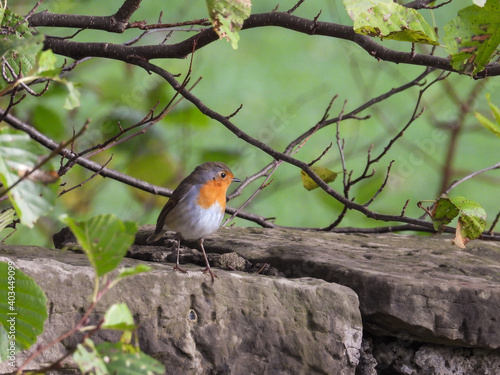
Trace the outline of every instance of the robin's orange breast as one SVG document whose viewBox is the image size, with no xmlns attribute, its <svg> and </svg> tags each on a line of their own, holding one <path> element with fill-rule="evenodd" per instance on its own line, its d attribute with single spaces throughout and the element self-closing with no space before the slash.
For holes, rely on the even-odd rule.
<svg viewBox="0 0 500 375">
<path fill-rule="evenodd" d="M 200 188 L 197 204 L 201 207 L 205 209 L 211 207 L 215 202 L 219 203 L 222 211 L 226 210 L 226 192 L 231 182 L 233 176 L 232 175 L 225 178 L 218 177 L 208 181 L 207 183 Z"/>
<path fill-rule="evenodd" d="M 231 182 L 230 179 L 225 180 L 217 179 L 209 180 L 204 186 L 200 188 L 197 203 L 202 208 L 206 209 L 210 208 L 213 204 L 217 202 L 220 206 L 222 211 L 226 210 L 225 209 L 226 203 L 226 192 L 228 187 Z"/>
</svg>

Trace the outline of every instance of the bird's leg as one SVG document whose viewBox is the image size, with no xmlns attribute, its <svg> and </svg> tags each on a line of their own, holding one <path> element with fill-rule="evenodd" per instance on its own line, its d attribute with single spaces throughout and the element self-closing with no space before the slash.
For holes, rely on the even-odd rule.
<svg viewBox="0 0 500 375">
<path fill-rule="evenodd" d="M 217 277 L 212 271 L 203 245 L 204 240 L 205 239 L 201 238 L 198 240 L 202 251 L 206 262 L 206 266 L 207 266 L 205 269 L 201 270 L 203 273 L 207 273 L 207 271 L 210 275 L 212 280 L 212 284 L 214 282 L 216 277 Z"/>
<path fill-rule="evenodd" d="M 178 233 L 176 234 L 177 240 L 177 255 L 176 264 L 173 268 L 174 270 L 179 271 L 185 273 L 187 273 L 187 271 L 181 268 L 179 264 L 180 249 L 181 237 L 180 233 Z"/>
</svg>

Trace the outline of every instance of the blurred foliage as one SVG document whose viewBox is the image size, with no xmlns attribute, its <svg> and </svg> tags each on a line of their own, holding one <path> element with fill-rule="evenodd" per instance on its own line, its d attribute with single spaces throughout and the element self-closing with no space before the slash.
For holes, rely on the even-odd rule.
<svg viewBox="0 0 500 375">
<path fill-rule="evenodd" d="M 222 39 L 195 52 L 192 69 L 193 80 L 203 77 L 192 92 L 221 114 L 231 114 L 243 103 L 243 108 L 232 120 L 239 128 L 281 152 L 291 140 L 320 121 L 333 95 L 339 95 L 332 108 L 331 118 L 339 114 L 346 100 L 346 113 L 370 99 L 419 76 L 425 68 L 377 61 L 354 43 L 337 39 L 306 35 L 279 28 L 265 27 L 240 31 L 237 51 Z M 453 179 L 496 163 L 498 143 L 474 116 L 474 111 L 488 113 L 489 107 L 484 94 L 489 91 L 493 103 L 498 103 L 500 88 L 498 76 L 477 81 L 453 73 L 447 80 L 432 87 L 423 98 L 424 114 L 410 127 L 376 168 L 374 177 L 358 185 L 350 192 L 357 202 L 366 202 L 377 190 L 384 179 L 389 161 L 395 160 L 387 186 L 370 207 L 382 213 L 399 213 L 408 198 L 407 216 L 421 216 L 417 201 L 438 198 L 451 137 L 459 123 L 463 124 L 452 161 Z M 80 151 L 117 134 L 119 122 L 123 128 L 145 117 L 154 105 L 164 106 L 174 94 L 172 88 L 158 77 L 122 62 L 93 58 L 80 64 L 64 78 L 79 84 L 81 105 L 69 111 L 62 109 L 68 94 L 64 86 L 53 83 L 42 97 L 27 97 L 12 113 L 58 141 L 69 139 L 90 118 L 89 128 L 74 146 Z M 219 160 L 228 164 L 236 176 L 242 179 L 258 171 L 273 159 L 239 139 L 219 124 L 205 117 L 189 103 L 182 101 L 166 117 L 143 134 L 93 157 L 96 162 L 105 163 L 112 157 L 108 167 L 173 189 L 196 165 L 208 160 Z M 57 199 L 56 208 L 31 231 L 22 227 L 6 241 L 12 243 L 51 245 L 51 236 L 62 224 L 53 219 L 63 212 L 82 220 L 104 212 L 140 224 L 153 224 L 166 198 L 152 196 L 112 180 L 98 177 Z M 343 207 L 319 189 L 306 192 L 296 168 L 283 163 L 273 176 L 273 181 L 244 209 L 266 217 L 276 217 L 276 224 L 305 227 L 325 227 L 335 220 Z M 362 112 L 360 116 L 372 116 L 364 121 L 350 120 L 341 123 L 340 132 L 345 141 L 346 168 L 354 170 L 354 176 L 362 172 L 370 145 L 373 156 L 383 150 L 387 143 L 408 121 L 413 111 L 419 88 L 414 87 Z M 207 17 L 205 4 L 177 1 L 161 4 L 144 2 L 131 21 L 146 20 L 153 24 L 163 10 L 163 22 L 175 22 Z M 492 171 L 461 184 L 453 193 L 481 203 L 491 218 L 500 210 L 498 172 Z M 100 1 L 47 1 L 37 9 L 61 13 L 112 15 L 122 4 L 121 0 Z M 312 19 L 322 10 L 319 20 L 353 25 L 341 1 L 305 1 L 294 14 Z M 308 163 L 319 156 L 335 138 L 336 129 L 333 124 L 314 135 L 295 156 Z M 459 10 L 470 5 L 471 1 L 459 0 L 433 11 L 418 11 L 428 23 L 441 28 L 457 16 Z M 190 58 L 154 62 L 183 79 L 189 70 Z M 76 166 L 61 178 L 65 189 L 79 184 L 93 174 Z M 383 225 L 355 212 L 348 212 L 342 226 L 366 227 Z M 335 145 L 321 160 L 321 165 L 333 171 L 343 170 Z M 122 43 L 137 36 L 137 30 L 130 29 L 121 34 L 104 34 L 109 42 Z M 75 41 L 102 41 L 103 32 L 85 29 L 75 37 Z M 377 42 L 389 48 L 409 52 L 411 44 L 386 39 Z M 270 12 L 276 5 L 267 1 L 253 1 L 251 13 Z M 25 15 L 33 5 L 33 1 L 19 0 L 10 4 L 15 12 Z M 261 181 L 256 181 L 239 197 L 228 204 L 235 207 L 244 202 Z M 160 43 L 166 35 L 166 31 L 149 34 L 140 44 Z M 43 32 L 63 36 L 73 35 L 74 30 L 43 28 Z M 179 42 L 193 33 L 174 32 L 167 43 Z M 342 191 L 342 177 L 330 184 L 336 191 Z M 416 52 L 430 53 L 432 46 L 417 45 Z M 294 1 L 280 1 L 280 10 L 290 9 Z M 236 226 L 253 226 L 252 222 L 236 219 Z M 444 48 L 437 46 L 435 55 L 448 56 Z M 58 55 L 56 65 L 60 66 L 65 60 Z M 3 109 L 9 99 L 2 99 Z M 428 80 L 438 76 L 436 71 Z"/>
</svg>

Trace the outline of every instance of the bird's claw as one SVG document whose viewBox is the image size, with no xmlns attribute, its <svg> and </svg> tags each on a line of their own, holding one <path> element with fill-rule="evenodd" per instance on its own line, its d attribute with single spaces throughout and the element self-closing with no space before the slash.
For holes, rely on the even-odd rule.
<svg viewBox="0 0 500 375">
<path fill-rule="evenodd" d="M 183 273 L 187 273 L 187 271 L 183 269 L 177 264 L 172 268 L 176 271 L 179 271 Z"/>
<path fill-rule="evenodd" d="M 210 267 L 206 267 L 205 269 L 199 270 L 204 273 L 209 273 L 211 277 L 212 281 L 212 285 L 214 282 L 216 277 L 217 278 L 219 277 L 215 274 L 213 272 Z"/>
</svg>

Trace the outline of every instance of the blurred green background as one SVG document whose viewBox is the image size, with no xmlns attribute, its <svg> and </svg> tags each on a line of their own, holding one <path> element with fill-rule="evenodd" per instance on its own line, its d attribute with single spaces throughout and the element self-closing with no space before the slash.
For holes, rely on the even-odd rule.
<svg viewBox="0 0 500 375">
<path fill-rule="evenodd" d="M 330 113 L 333 118 L 340 113 L 344 100 L 347 113 L 374 97 L 414 79 L 424 71 L 424 67 L 400 65 L 375 59 L 354 43 L 320 36 L 310 36 L 275 27 L 263 27 L 240 32 L 239 48 L 235 50 L 223 39 L 198 50 L 194 55 L 192 81 L 202 77 L 193 92 L 211 108 L 223 114 L 230 115 L 243 103 L 243 108 L 232 120 L 239 128 L 280 151 L 292 140 L 319 121 L 332 97 L 338 95 Z M 498 106 L 499 77 L 477 81 L 453 73 L 448 79 L 437 84 L 427 91 L 422 101 L 425 111 L 377 166 L 374 177 L 361 183 L 350 192 L 357 202 L 365 202 L 376 192 L 383 180 L 389 161 L 395 160 L 388 186 L 370 207 L 380 213 L 399 214 L 406 200 L 410 199 L 406 214 L 417 218 L 423 212 L 415 206 L 417 201 L 436 198 L 439 194 L 451 130 L 459 120 L 461 107 L 467 102 L 471 92 L 476 92 L 477 99 L 470 102 L 456 146 L 452 165 L 455 179 L 498 162 L 500 141 L 480 125 L 474 116 L 474 109 L 491 118 L 484 94 L 491 93 L 492 101 Z M 116 61 L 93 58 L 80 64 L 66 78 L 80 84 L 82 106 L 70 112 L 62 109 L 66 93 L 65 88 L 53 83 L 48 92 L 40 98 L 29 97 L 14 109 L 14 114 L 57 141 L 66 140 L 90 118 L 89 130 L 75 144 L 80 150 L 107 139 L 117 131 L 119 121 L 124 126 L 133 124 L 144 117 L 155 104 L 165 105 L 174 93 L 166 82 L 136 67 Z M 205 117 L 190 103 L 183 101 L 164 119 L 144 134 L 98 155 L 92 159 L 103 164 L 113 156 L 108 167 L 158 185 L 174 188 L 196 165 L 209 160 L 225 161 L 241 180 L 257 171 L 273 160 L 269 156 L 240 140 L 218 123 Z M 67 213 L 80 220 L 102 213 L 112 213 L 124 220 L 131 220 L 140 224 L 154 224 L 166 198 L 143 192 L 112 180 L 96 177 L 82 186 L 62 196 L 55 209 L 32 230 L 20 227 L 6 242 L 52 246 L 51 236 L 63 226 L 57 219 L 60 214 Z M 335 220 L 343 207 L 319 189 L 309 192 L 302 187 L 298 168 L 283 164 L 273 176 L 273 181 L 244 210 L 266 217 L 275 217 L 278 225 L 305 227 L 325 227 Z M 348 170 L 353 169 L 355 178 L 365 165 L 368 147 L 374 144 L 372 155 L 377 155 L 411 117 L 420 87 L 414 87 L 362 112 L 360 116 L 371 115 L 370 119 L 362 121 L 349 120 L 341 123 L 341 135 L 344 139 Z M 199 1 L 144 2 L 130 21 L 147 20 L 150 24 L 156 22 L 162 10 L 164 23 L 208 17 L 205 2 Z M 451 195 L 462 195 L 481 204 L 487 212 L 489 225 L 500 209 L 499 188 L 500 177 L 498 169 L 461 184 Z M 332 125 L 316 133 L 294 157 L 309 162 L 319 156 L 330 143 L 335 144 L 318 164 L 338 172 L 342 169 L 335 141 L 336 127 Z M 61 13 L 108 15 L 115 13 L 123 1 L 65 1 L 47 0 L 38 9 Z M 296 12 L 297 16 L 312 18 L 322 10 L 318 20 L 353 25 L 340 1 L 311 1 L 305 2 Z M 435 23 L 440 30 L 461 8 L 471 5 L 472 1 L 456 1 L 434 11 L 421 11 L 430 24 Z M 74 40 L 122 43 L 138 35 L 139 31 L 133 28 L 120 35 L 90 30 L 81 32 Z M 170 72 L 185 77 L 191 61 L 187 59 L 153 61 Z M 80 183 L 93 173 L 76 166 L 61 179 L 67 188 Z M 350 211 L 341 226 L 370 227 L 384 225 Z M 240 206 L 263 181 L 259 180 L 248 187 L 242 195 L 228 203 L 234 207 Z M 26 14 L 36 1 L 13 1 L 8 5 L 19 14 Z M 268 12 L 275 8 L 275 2 L 255 0 L 252 13 Z M 166 37 L 164 31 L 146 36 L 139 44 L 158 44 Z M 62 36 L 71 35 L 75 30 L 40 28 L 39 32 Z M 385 46 L 407 52 L 412 48 L 408 43 L 382 41 Z M 166 43 L 173 43 L 191 36 L 194 32 L 176 31 Z M 280 1 L 280 10 L 288 10 L 296 1 Z M 342 192 L 341 175 L 331 186 Z M 252 222 L 236 219 L 237 226 L 254 226 Z M 417 52 L 428 53 L 431 46 L 417 46 Z M 437 47 L 436 55 L 447 56 L 443 47 Z M 428 82 L 440 73 L 435 71 L 428 78 Z"/>
</svg>

